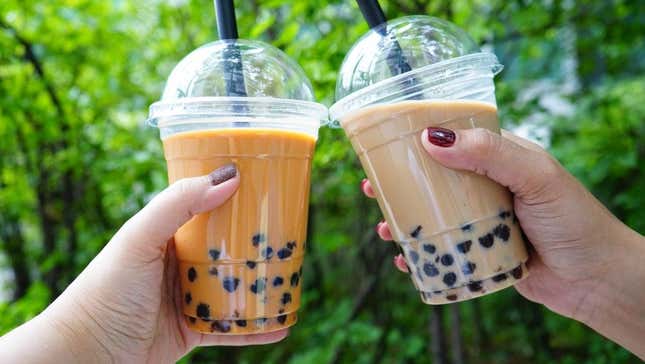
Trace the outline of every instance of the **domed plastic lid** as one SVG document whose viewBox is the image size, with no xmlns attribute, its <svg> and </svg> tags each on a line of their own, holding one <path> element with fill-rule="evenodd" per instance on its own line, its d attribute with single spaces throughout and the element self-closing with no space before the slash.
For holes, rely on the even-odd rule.
<svg viewBox="0 0 645 364">
<path fill-rule="evenodd" d="M 221 40 L 209 43 L 193 51 L 178 63 L 168 78 L 161 100 L 151 105 L 148 122 L 152 125 L 162 127 L 172 125 L 190 119 L 219 117 L 260 118 L 298 117 L 304 120 L 314 119 L 319 124 L 328 122 L 326 106 L 314 102 L 314 96 L 311 84 L 301 67 L 280 50 L 263 42 L 235 39 L 237 40 Z"/>
<path fill-rule="evenodd" d="M 454 24 L 440 19 L 426 16 L 410 16 L 395 19 L 372 29 L 355 44 L 346 56 L 341 67 L 336 87 L 336 103 L 331 109 L 332 119 L 340 118 L 345 113 L 373 103 L 394 93 L 405 95 L 421 91 L 437 84 L 455 74 L 467 70 L 483 70 L 494 75 L 503 68 L 492 53 L 483 53 L 470 36 Z"/>
</svg>

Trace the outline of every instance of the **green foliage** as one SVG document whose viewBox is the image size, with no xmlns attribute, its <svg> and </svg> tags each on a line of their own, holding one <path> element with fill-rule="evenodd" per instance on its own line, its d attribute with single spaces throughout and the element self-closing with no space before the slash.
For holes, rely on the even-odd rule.
<svg viewBox="0 0 645 364">
<path fill-rule="evenodd" d="M 55 1 L 3 0 L 0 4 L 0 247 L 0 264 L 15 276 L 7 290 L 14 295 L 0 305 L 0 334 L 39 313 L 99 251 L 118 227 L 166 184 L 164 161 L 156 131 L 143 125 L 148 105 L 158 98 L 170 69 L 191 50 L 216 38 L 212 2 L 204 0 L 138 1 L 59 0 Z M 440 338 L 431 337 L 428 326 L 432 311 L 444 322 L 446 340 L 454 330 L 460 330 L 468 362 L 597 363 L 635 363 L 635 357 L 585 327 L 528 302 L 510 290 L 456 306 L 461 316 L 461 328 L 452 328 L 453 310 L 434 311 L 420 302 L 406 275 L 396 273 L 389 261 L 396 248 L 378 241 L 372 228 L 381 216 L 375 203 L 362 197 L 357 186 L 364 175 L 341 129 L 322 129 L 314 161 L 308 248 L 300 322 L 284 342 L 266 347 L 197 349 L 181 362 L 298 363 L 431 363 L 430 346 Z M 497 94 L 501 118 L 506 127 L 548 132 L 543 139 L 566 167 L 589 187 L 617 216 L 641 233 L 645 232 L 645 176 L 642 168 L 645 158 L 645 110 L 644 13 L 638 1 L 563 1 L 402 0 L 381 2 L 390 18 L 408 14 L 432 14 L 454 22 L 495 52 L 507 68 L 497 79 Z M 240 35 L 273 43 L 298 61 L 311 79 L 319 101 L 332 104 L 337 69 L 354 41 L 367 31 L 354 0 L 321 1 L 253 0 L 237 2 Z"/>
<path fill-rule="evenodd" d="M 25 295 L 16 301 L 0 303 L 0 326 L 4 331 L 16 327 L 35 316 L 45 309 L 51 298 L 49 290 L 43 283 L 34 283 L 29 288 Z"/>
<path fill-rule="evenodd" d="M 640 212 L 645 204 L 645 173 L 642 168 L 645 152 L 645 102 L 645 77 L 609 82 L 596 88 L 579 104 L 575 114 L 572 118 L 559 121 L 553 143 L 557 145 L 554 151 L 571 171 L 575 175 L 591 188 L 599 199 L 630 226 L 639 231 L 645 231 L 645 221 Z"/>
</svg>

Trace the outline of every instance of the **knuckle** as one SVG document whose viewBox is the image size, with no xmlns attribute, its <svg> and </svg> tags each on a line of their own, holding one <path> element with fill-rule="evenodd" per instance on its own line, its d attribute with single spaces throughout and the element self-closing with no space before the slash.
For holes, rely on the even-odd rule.
<svg viewBox="0 0 645 364">
<path fill-rule="evenodd" d="M 194 178 L 185 178 L 175 181 L 169 188 L 168 192 L 173 205 L 180 209 L 187 219 L 193 216 L 192 208 L 194 207 L 197 202 L 196 185 L 197 184 Z"/>
<path fill-rule="evenodd" d="M 471 145 L 472 151 L 477 159 L 486 159 L 490 158 L 499 153 L 501 148 L 501 144 L 499 138 L 489 130 L 482 128 L 476 128 L 471 130 Z"/>
<path fill-rule="evenodd" d="M 186 196 L 193 188 L 193 184 L 191 179 L 187 178 L 184 178 L 177 181 L 170 185 L 169 189 L 169 193 L 174 196 Z"/>
<path fill-rule="evenodd" d="M 557 160 L 553 157 L 547 153 L 541 156 L 544 160 L 542 164 L 542 174 L 546 181 L 553 181 L 559 179 L 563 174 L 563 168 Z"/>
<path fill-rule="evenodd" d="M 538 158 L 535 162 L 534 172 L 521 189 L 527 201 L 532 202 L 554 200 L 560 196 L 562 182 L 565 175 L 564 169 L 557 160 L 548 154 L 536 153 Z"/>
</svg>

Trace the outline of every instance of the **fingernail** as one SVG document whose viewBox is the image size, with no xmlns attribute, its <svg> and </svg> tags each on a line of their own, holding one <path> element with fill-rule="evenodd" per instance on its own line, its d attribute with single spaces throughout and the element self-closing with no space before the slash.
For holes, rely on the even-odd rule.
<svg viewBox="0 0 645 364">
<path fill-rule="evenodd" d="M 442 147 L 449 147 L 453 145 L 455 141 L 455 134 L 452 130 L 444 128 L 436 127 L 427 127 L 428 137 L 428 141 L 432 144 Z"/>
<path fill-rule="evenodd" d="M 211 185 L 215 186 L 220 184 L 233 178 L 237 175 L 237 169 L 236 164 L 232 163 L 221 167 L 215 170 L 209 174 L 209 178 Z"/>
<path fill-rule="evenodd" d="M 360 184 L 360 187 L 363 192 L 365 189 L 365 185 L 368 181 L 367 178 L 363 178 Z"/>
<path fill-rule="evenodd" d="M 379 228 L 380 230 L 381 225 L 385 223 L 385 220 L 380 220 L 382 221 L 378 222 L 375 228 L 375 229 L 378 234 Z"/>
</svg>

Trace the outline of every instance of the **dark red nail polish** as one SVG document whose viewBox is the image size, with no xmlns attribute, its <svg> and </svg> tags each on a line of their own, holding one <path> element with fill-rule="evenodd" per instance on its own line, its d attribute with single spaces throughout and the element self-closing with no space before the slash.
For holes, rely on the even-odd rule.
<svg viewBox="0 0 645 364">
<path fill-rule="evenodd" d="M 437 127 L 427 127 L 428 135 L 428 141 L 432 144 L 442 147 L 449 147 L 453 145 L 456 137 L 454 132 L 449 129 Z"/>
<path fill-rule="evenodd" d="M 211 185 L 215 186 L 233 178 L 237 175 L 237 168 L 235 164 L 231 163 L 221 167 L 215 170 L 209 174 L 209 178 Z"/>
</svg>

